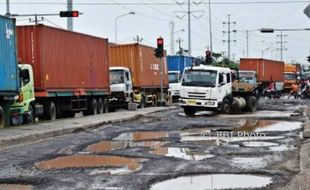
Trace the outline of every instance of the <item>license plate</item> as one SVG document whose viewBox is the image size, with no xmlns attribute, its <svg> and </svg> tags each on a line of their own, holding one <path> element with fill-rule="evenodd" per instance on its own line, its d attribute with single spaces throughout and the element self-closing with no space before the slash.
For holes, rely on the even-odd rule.
<svg viewBox="0 0 310 190">
<path fill-rule="evenodd" d="M 186 102 L 190 105 L 196 105 L 196 100 L 189 100 Z"/>
</svg>

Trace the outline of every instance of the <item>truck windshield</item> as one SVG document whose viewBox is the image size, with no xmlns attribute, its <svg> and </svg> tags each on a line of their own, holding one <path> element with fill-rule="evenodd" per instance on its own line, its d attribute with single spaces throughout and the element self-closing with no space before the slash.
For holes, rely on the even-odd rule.
<svg viewBox="0 0 310 190">
<path fill-rule="evenodd" d="M 296 80 L 296 76 L 295 73 L 286 73 L 284 74 L 285 80 Z"/>
<path fill-rule="evenodd" d="M 110 73 L 109 78 L 110 76 L 110 84 L 119 84 L 124 83 L 124 71 L 122 70 L 111 70 Z"/>
<path fill-rule="evenodd" d="M 178 74 L 176 73 L 169 73 L 168 75 L 169 83 L 178 83 L 179 81 Z"/>
<path fill-rule="evenodd" d="M 241 82 L 250 83 L 254 80 L 255 74 L 250 72 L 239 72 L 239 79 Z"/>
<path fill-rule="evenodd" d="M 183 77 L 182 84 L 184 86 L 193 86 L 210 87 L 215 87 L 216 85 L 217 71 L 207 70 L 186 70 Z"/>
</svg>

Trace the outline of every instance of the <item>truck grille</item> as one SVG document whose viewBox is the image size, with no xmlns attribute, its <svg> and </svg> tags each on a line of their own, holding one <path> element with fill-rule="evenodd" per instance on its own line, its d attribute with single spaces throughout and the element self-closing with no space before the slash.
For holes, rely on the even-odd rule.
<svg viewBox="0 0 310 190">
<path fill-rule="evenodd" d="M 188 92 L 188 97 L 191 98 L 205 98 L 206 97 L 206 93 L 194 92 Z"/>
</svg>

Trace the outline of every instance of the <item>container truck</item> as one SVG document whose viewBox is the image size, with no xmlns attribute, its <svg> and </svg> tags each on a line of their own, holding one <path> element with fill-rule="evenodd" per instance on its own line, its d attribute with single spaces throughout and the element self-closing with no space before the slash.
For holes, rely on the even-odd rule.
<svg viewBox="0 0 310 190">
<path fill-rule="evenodd" d="M 0 128 L 10 125 L 10 104 L 14 102 L 15 99 L 18 99 L 19 87 L 20 83 L 19 79 L 19 75 L 17 63 L 16 48 L 15 20 L 10 19 L 6 17 L 0 16 Z"/>
<path fill-rule="evenodd" d="M 81 112 L 85 115 L 91 115 L 104 112 L 108 110 L 109 81 L 108 60 L 108 40 L 87 35 L 55 28 L 42 25 L 36 25 L 32 26 L 17 26 L 17 50 L 21 80 L 21 91 L 18 98 L 11 107 L 12 122 L 19 124 L 21 120 L 25 123 L 34 122 L 36 116 L 45 120 L 54 120 L 58 118 L 74 117 L 75 113 Z"/>
<path fill-rule="evenodd" d="M 269 89 L 271 85 L 274 85 L 275 92 L 280 93 L 284 90 L 284 62 L 264 59 L 254 58 L 243 58 L 241 59 L 240 60 L 240 64 L 239 79 L 244 82 L 253 83 L 257 82 L 258 87 L 260 94 L 264 93 L 265 92 L 268 87 Z"/>
<path fill-rule="evenodd" d="M 251 112 L 255 112 L 257 108 L 258 102 L 256 91 L 256 86 L 245 82 L 233 81 L 232 70 L 228 68 L 211 66 L 202 65 L 196 66 L 185 68 L 182 79 L 180 97 L 180 105 L 183 109 L 186 115 L 193 116 L 198 111 L 210 111 L 221 112 L 225 114 L 236 113 L 246 110 Z"/>
<path fill-rule="evenodd" d="M 301 74 L 301 69 L 300 65 L 289 64 L 285 64 L 284 69 L 284 87 L 286 92 L 290 92 L 293 88 L 293 86 L 296 82 L 299 76 L 300 78 Z"/>
<path fill-rule="evenodd" d="M 173 100 L 174 101 L 179 99 L 180 95 L 180 82 L 183 72 L 184 68 L 189 67 L 193 65 L 193 57 L 185 56 L 180 56 L 176 55 L 174 56 L 167 56 L 168 75 L 169 83 L 169 91 Z"/>
<path fill-rule="evenodd" d="M 111 109 L 124 105 L 127 105 L 130 100 L 142 107 L 148 104 L 156 105 L 160 98 L 160 88 L 161 84 L 160 75 L 160 67 L 162 67 L 163 77 L 163 90 L 166 98 L 168 91 L 168 73 L 165 59 L 157 59 L 154 54 L 155 48 L 135 43 L 134 44 L 114 45 L 115 44 L 110 45 L 109 52 L 110 75 L 111 83 L 110 87 L 111 91 L 110 104 Z"/>
</svg>

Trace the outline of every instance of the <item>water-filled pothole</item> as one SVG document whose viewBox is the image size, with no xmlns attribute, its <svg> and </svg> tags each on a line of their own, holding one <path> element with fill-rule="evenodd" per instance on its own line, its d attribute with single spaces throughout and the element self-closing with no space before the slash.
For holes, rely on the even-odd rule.
<svg viewBox="0 0 310 190">
<path fill-rule="evenodd" d="M 34 187 L 30 185 L 26 185 L 10 184 L 0 184 L 0 190 L 32 190 L 33 188 Z"/>
<path fill-rule="evenodd" d="M 169 133 L 165 131 L 136 131 L 138 132 L 127 133 L 123 133 L 121 134 L 117 137 L 112 140 L 125 141 L 134 141 L 132 142 L 145 141 L 158 140 L 165 139 L 169 137 Z"/>
<path fill-rule="evenodd" d="M 165 145 L 168 142 L 162 141 L 141 141 L 137 142 L 129 141 L 101 141 L 101 142 L 91 145 L 87 147 L 87 151 L 95 153 L 100 153 L 115 150 L 131 148 L 136 147 L 143 147 L 155 149 Z"/>
<path fill-rule="evenodd" d="M 245 141 L 247 142 L 242 142 L 241 145 L 245 147 L 254 147 L 252 148 L 259 147 L 272 147 L 279 146 L 279 144 L 277 143 L 268 142 L 260 141 Z"/>
<path fill-rule="evenodd" d="M 170 147 L 161 147 L 151 151 L 151 153 L 162 156 L 170 157 L 179 158 L 187 160 L 195 160 L 197 161 L 205 159 L 214 157 L 214 155 L 212 155 L 207 152 L 196 152 L 188 148 Z"/>
<path fill-rule="evenodd" d="M 172 179 L 155 184 L 151 186 L 150 190 L 186 190 L 193 189 L 197 190 L 216 189 L 233 189 L 242 188 L 246 189 L 257 188 L 261 188 L 265 187 L 271 183 L 272 181 L 271 177 L 262 176 L 254 175 L 232 174 L 215 174 L 213 175 L 205 175 L 185 176 Z"/>
<path fill-rule="evenodd" d="M 85 168 L 106 167 L 127 167 L 129 170 L 134 171 L 138 170 L 141 162 L 145 161 L 145 159 L 131 158 L 122 157 L 116 156 L 109 156 L 87 155 L 74 155 L 76 156 L 71 156 L 61 157 L 46 161 L 43 161 L 35 164 L 36 167 L 41 170 L 55 170 L 59 169 L 78 168 Z"/>
<path fill-rule="evenodd" d="M 264 120 L 254 120 L 242 119 L 238 121 L 239 127 L 233 130 L 236 131 L 255 132 L 259 132 L 278 131 L 291 131 L 298 130 L 302 128 L 302 123 L 300 122 L 292 122 L 282 121 Z"/>
</svg>

